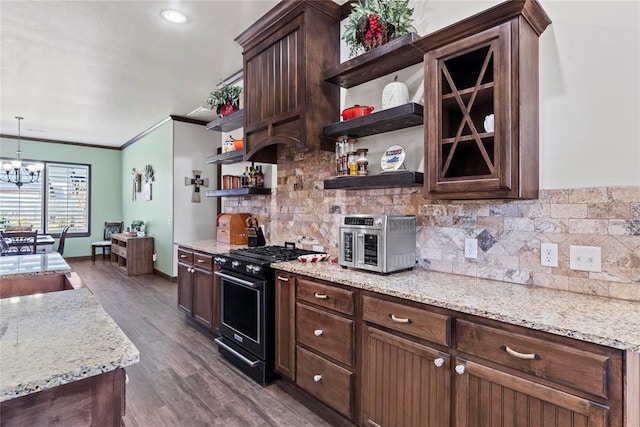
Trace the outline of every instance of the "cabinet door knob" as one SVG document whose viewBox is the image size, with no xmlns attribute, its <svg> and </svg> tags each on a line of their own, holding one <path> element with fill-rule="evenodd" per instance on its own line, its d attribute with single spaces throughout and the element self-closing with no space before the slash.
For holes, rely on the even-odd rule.
<svg viewBox="0 0 640 427">
<path fill-rule="evenodd" d="M 399 318 L 397 317 L 393 314 L 389 314 L 389 315 L 392 320 L 393 321 L 399 323 L 411 323 L 411 320 L 407 318 Z"/>
<path fill-rule="evenodd" d="M 314 375 L 313 379 L 315 383 L 316 382 L 319 382 L 322 378 L 322 376 L 320 375 Z"/>
<path fill-rule="evenodd" d="M 540 359 L 540 358 L 537 354 L 533 353 L 521 353 L 516 351 L 505 345 L 504 350 L 510 355 L 517 358 L 527 360 L 531 360 Z"/>
<path fill-rule="evenodd" d="M 319 337 L 320 336 L 323 334 L 323 330 L 321 329 L 318 329 L 314 330 L 314 335 Z"/>
<path fill-rule="evenodd" d="M 289 278 L 283 277 L 279 275 L 278 274 L 277 279 L 284 282 L 288 282 L 289 280 Z"/>
<path fill-rule="evenodd" d="M 455 368 L 456 373 L 460 375 L 464 374 L 465 370 L 465 366 L 463 365 L 457 365 Z"/>
<path fill-rule="evenodd" d="M 442 358 L 436 358 L 433 363 L 438 368 L 442 367 L 444 364 L 444 359 Z"/>
<path fill-rule="evenodd" d="M 318 299 L 328 299 L 328 295 L 324 294 L 320 294 L 316 292 L 314 292 L 314 297 Z"/>
</svg>

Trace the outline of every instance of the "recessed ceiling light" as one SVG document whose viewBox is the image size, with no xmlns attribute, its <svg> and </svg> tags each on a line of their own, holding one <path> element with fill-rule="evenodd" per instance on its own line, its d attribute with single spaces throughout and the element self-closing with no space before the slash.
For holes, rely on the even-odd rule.
<svg viewBox="0 0 640 427">
<path fill-rule="evenodd" d="M 187 16 L 181 12 L 177 10 L 173 9 L 165 9 L 161 11 L 161 16 L 166 20 L 172 23 L 182 24 L 187 22 Z"/>
</svg>

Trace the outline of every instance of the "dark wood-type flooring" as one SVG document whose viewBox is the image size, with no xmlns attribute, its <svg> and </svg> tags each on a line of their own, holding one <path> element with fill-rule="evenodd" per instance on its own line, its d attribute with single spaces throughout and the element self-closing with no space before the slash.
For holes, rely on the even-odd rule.
<svg viewBox="0 0 640 427">
<path fill-rule="evenodd" d="M 146 426 L 227 426 L 330 426 L 324 420 L 283 391 L 279 383 L 264 387 L 250 380 L 220 357 L 213 339 L 204 335 L 187 322 L 184 315 L 176 309 L 177 284 L 156 275 L 148 275 L 128 277 L 111 266 L 108 260 L 97 258 L 96 262 L 86 261 L 69 261 L 71 267 L 94 293 L 96 298 L 140 351 L 140 362 L 126 369 L 129 379 L 126 392 L 127 405 L 125 420 L 127 427 Z"/>
</svg>

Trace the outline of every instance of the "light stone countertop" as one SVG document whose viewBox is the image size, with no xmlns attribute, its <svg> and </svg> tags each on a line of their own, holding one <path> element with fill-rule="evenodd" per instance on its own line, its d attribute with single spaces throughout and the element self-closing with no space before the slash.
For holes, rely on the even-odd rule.
<svg viewBox="0 0 640 427">
<path fill-rule="evenodd" d="M 221 254 L 229 252 L 230 249 L 247 248 L 247 245 L 232 245 L 214 240 L 211 239 L 207 240 L 194 241 L 182 242 L 173 242 L 180 246 L 195 250 L 201 251 L 206 253 L 215 254 Z"/>
<path fill-rule="evenodd" d="M 296 261 L 271 264 L 276 269 L 410 300 L 499 321 L 632 352 L 640 352 L 640 303 L 573 293 L 543 288 L 444 273 L 432 272 L 420 269 L 383 275 L 350 269 L 343 269 L 337 264 L 328 262 L 314 263 L 301 263 Z"/>
<path fill-rule="evenodd" d="M 71 272 L 71 268 L 64 259 L 58 252 L 52 252 L 50 253 L 44 253 L 28 255 L 24 255 L 6 256 L 0 257 L 0 279 L 6 279 L 44 275 L 57 275 L 66 274 Z"/>
<path fill-rule="evenodd" d="M 139 351 L 97 301 L 88 288 L 77 289 L 34 295 L 0 299 L 0 402 L 27 395 L 39 391 L 97 375 L 139 362 Z"/>
</svg>

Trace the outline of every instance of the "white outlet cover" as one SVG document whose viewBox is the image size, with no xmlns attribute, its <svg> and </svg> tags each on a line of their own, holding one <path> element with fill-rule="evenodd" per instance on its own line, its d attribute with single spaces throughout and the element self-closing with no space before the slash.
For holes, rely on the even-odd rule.
<svg viewBox="0 0 640 427">
<path fill-rule="evenodd" d="M 477 259 L 477 253 L 478 243 L 477 239 L 467 238 L 465 238 L 464 254 L 465 258 L 476 259 Z"/>
<path fill-rule="evenodd" d="M 584 271 L 601 272 L 601 247 L 577 246 L 570 246 L 570 269 Z"/>
<path fill-rule="evenodd" d="M 558 267 L 558 245 L 553 243 L 541 243 L 540 261 L 542 266 L 554 267 Z"/>
</svg>

